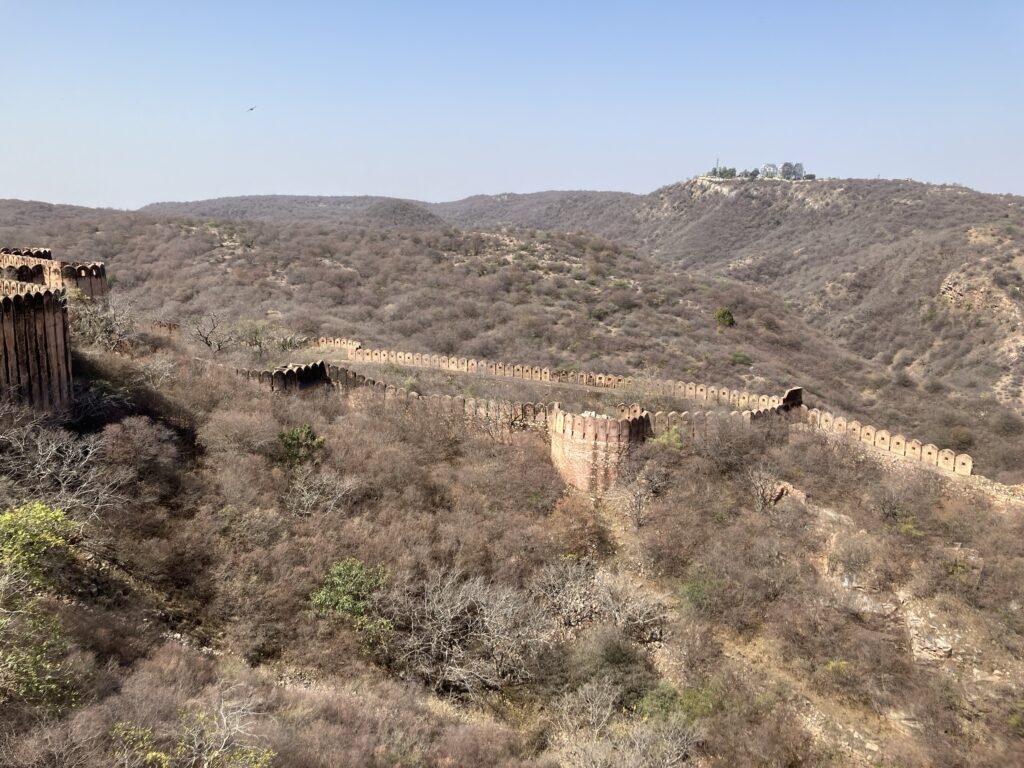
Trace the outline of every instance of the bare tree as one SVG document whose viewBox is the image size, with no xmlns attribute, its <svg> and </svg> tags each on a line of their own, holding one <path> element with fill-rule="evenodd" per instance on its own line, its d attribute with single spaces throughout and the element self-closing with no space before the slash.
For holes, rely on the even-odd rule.
<svg viewBox="0 0 1024 768">
<path fill-rule="evenodd" d="M 409 583 L 394 587 L 376 598 L 375 612 L 387 621 L 392 631 L 385 639 L 382 651 L 386 662 L 406 674 L 421 680 L 436 691 L 476 695 L 485 690 L 524 683 L 531 679 L 537 654 L 549 635 L 549 624 L 546 617 L 522 592 L 486 582 L 479 577 L 468 579 L 455 570 L 432 573 L 421 585 Z"/>
<path fill-rule="evenodd" d="M 628 635 L 640 644 L 662 641 L 667 615 L 667 607 L 661 600 L 648 594 L 641 586 L 631 583 L 626 577 L 606 575 L 599 580 L 599 597 L 602 614 L 610 619 Z"/>
<path fill-rule="evenodd" d="M 593 567 L 586 561 L 572 559 L 559 561 L 543 566 L 532 579 L 530 586 L 531 590 L 542 602 L 545 606 L 557 616 L 564 627 L 573 627 L 594 619 L 599 615 L 600 608 L 595 586 L 595 576 Z"/>
<path fill-rule="evenodd" d="M 694 756 L 702 741 L 698 731 L 694 726 L 680 717 L 674 717 L 635 724 L 627 730 L 622 740 L 623 764 L 647 768 L 673 768 L 686 762 Z"/>
<path fill-rule="evenodd" d="M 641 528 L 648 520 L 650 503 L 655 496 L 663 491 L 667 481 L 665 469 L 652 462 L 648 461 L 632 474 L 631 478 L 627 476 L 626 481 L 618 490 L 617 501 L 622 511 L 636 529 Z"/>
<path fill-rule="evenodd" d="M 335 472 L 323 470 L 308 466 L 303 466 L 295 472 L 290 482 L 286 502 L 287 509 L 295 515 L 308 515 L 316 513 L 332 514 L 346 506 L 357 496 L 362 484 L 357 478 L 344 477 Z"/>
<path fill-rule="evenodd" d="M 603 677 L 597 680 L 588 681 L 575 690 L 562 697 L 558 707 L 558 723 L 563 733 L 582 733 L 586 738 L 597 739 L 603 735 L 617 711 L 616 705 L 621 693 L 608 677 Z"/>
<path fill-rule="evenodd" d="M 750 492 L 755 511 L 764 512 L 776 503 L 782 494 L 778 470 L 772 465 L 765 461 L 761 461 L 748 467 L 744 471 L 744 479 Z"/>
<path fill-rule="evenodd" d="M 216 313 L 211 312 L 191 320 L 188 327 L 191 336 L 214 352 L 219 352 L 234 342 L 231 334 L 225 329 L 223 319 Z"/>
<path fill-rule="evenodd" d="M 7 488 L 0 488 L 10 504 L 26 498 L 38 498 L 53 506 L 69 511 L 94 515 L 126 503 L 125 489 L 135 476 L 129 468 L 109 465 L 102 461 L 102 439 L 98 434 L 79 437 L 67 431 L 33 424 L 0 432 L 0 474 L 6 482 Z"/>
<path fill-rule="evenodd" d="M 213 768 L 221 765 L 258 766 L 268 766 L 272 753 L 252 747 L 257 740 L 256 725 L 265 715 L 260 709 L 254 695 L 242 691 L 240 686 L 234 686 L 223 692 L 213 706 L 197 706 L 190 709 L 184 717 L 175 752 L 175 765 L 184 768 Z"/>
<path fill-rule="evenodd" d="M 133 303 L 117 294 L 104 300 L 82 298 L 69 303 L 69 320 L 72 333 L 75 339 L 86 344 L 98 346 L 110 352 L 126 352 L 133 346 L 138 337 L 137 330 L 137 318 Z"/>
</svg>

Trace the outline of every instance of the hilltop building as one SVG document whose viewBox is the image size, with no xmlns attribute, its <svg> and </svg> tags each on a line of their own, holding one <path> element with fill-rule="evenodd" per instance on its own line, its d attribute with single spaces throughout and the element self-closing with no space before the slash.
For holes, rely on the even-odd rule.
<svg viewBox="0 0 1024 768">
<path fill-rule="evenodd" d="M 793 163 L 788 161 L 778 165 L 771 163 L 763 164 L 760 170 L 760 177 L 765 178 L 780 178 L 790 180 L 799 180 L 804 179 L 806 175 L 802 163 Z"/>
</svg>

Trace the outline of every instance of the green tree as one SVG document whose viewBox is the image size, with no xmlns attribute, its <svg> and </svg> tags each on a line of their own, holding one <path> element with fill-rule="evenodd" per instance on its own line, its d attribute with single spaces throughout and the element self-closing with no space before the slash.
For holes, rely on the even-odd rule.
<svg viewBox="0 0 1024 768">
<path fill-rule="evenodd" d="M 369 567 L 357 558 L 348 558 L 334 563 L 326 575 L 322 586 L 310 595 L 311 605 L 320 615 L 342 617 L 358 621 L 366 616 L 368 598 L 383 586 L 387 579 L 387 570 L 382 566 Z"/>
<path fill-rule="evenodd" d="M 306 463 L 315 461 L 325 442 L 324 438 L 317 436 L 309 423 L 283 431 L 278 437 L 284 454 L 284 462 L 294 469 Z"/>
<path fill-rule="evenodd" d="M 68 520 L 64 512 L 39 502 L 29 502 L 0 514 L 0 567 L 14 571 L 35 582 L 43 578 L 46 557 L 57 551 L 65 550 L 76 528 L 75 524 Z"/>
<path fill-rule="evenodd" d="M 40 608 L 36 594 L 46 583 L 48 561 L 59 554 L 65 554 L 76 526 L 61 511 L 38 502 L 30 502 L 0 514 L 0 703 L 13 699 L 56 711 L 74 702 L 77 694 L 74 684 L 64 665 L 67 647 L 61 625 Z"/>
<path fill-rule="evenodd" d="M 726 306 L 721 306 L 715 312 L 714 317 L 717 323 L 721 326 L 726 327 L 730 327 L 736 324 L 735 318 L 730 307 Z"/>
</svg>

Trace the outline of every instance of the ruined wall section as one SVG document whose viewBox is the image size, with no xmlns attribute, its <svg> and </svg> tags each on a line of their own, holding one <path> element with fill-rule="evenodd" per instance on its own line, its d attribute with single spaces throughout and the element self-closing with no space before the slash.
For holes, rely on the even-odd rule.
<svg viewBox="0 0 1024 768">
<path fill-rule="evenodd" d="M 1 248 L 0 253 L 0 278 L 43 285 L 52 289 L 65 289 L 72 295 L 80 295 L 91 299 L 104 298 L 108 295 L 107 276 L 104 264 L 97 262 L 67 262 L 54 260 L 50 249 L 36 248 Z"/>
<path fill-rule="evenodd" d="M 65 292 L 3 279 L 0 285 L 0 397 L 20 400 L 41 411 L 62 411 L 70 408 L 72 401 L 70 341 Z"/>
<path fill-rule="evenodd" d="M 799 411 L 802 421 L 812 429 L 853 441 L 865 447 L 870 447 L 907 461 L 917 463 L 956 475 L 968 476 L 973 473 L 973 458 L 967 453 L 958 454 L 949 449 L 941 449 L 933 444 L 924 444 L 920 441 L 885 429 L 863 424 L 859 420 L 848 419 L 817 408 L 808 409 L 803 405 Z"/>
</svg>

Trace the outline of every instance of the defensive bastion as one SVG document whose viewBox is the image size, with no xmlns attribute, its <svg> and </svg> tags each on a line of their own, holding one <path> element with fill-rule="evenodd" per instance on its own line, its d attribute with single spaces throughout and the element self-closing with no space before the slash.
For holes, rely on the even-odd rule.
<svg viewBox="0 0 1024 768">
<path fill-rule="evenodd" d="M 0 397 L 19 400 L 40 411 L 65 411 L 72 405 L 71 350 L 66 299 L 70 296 L 103 299 L 107 294 L 106 272 L 103 264 L 53 261 L 49 248 L 0 248 L 0 306 Z"/>
</svg>

